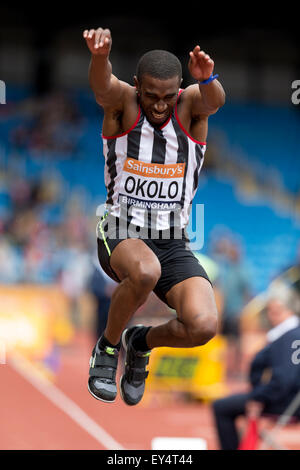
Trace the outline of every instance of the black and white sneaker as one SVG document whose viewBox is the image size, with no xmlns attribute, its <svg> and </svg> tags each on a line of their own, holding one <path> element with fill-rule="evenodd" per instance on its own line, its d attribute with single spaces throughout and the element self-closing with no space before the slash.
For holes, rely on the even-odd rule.
<svg viewBox="0 0 300 470">
<path fill-rule="evenodd" d="M 117 394 L 116 379 L 115 381 L 119 353 L 118 349 L 106 346 L 103 350 L 98 347 L 98 341 L 93 350 L 90 360 L 90 364 L 88 385 L 88 389 L 93 397 L 104 402 L 114 402 Z"/>
<path fill-rule="evenodd" d="M 124 330 L 122 337 L 122 343 L 126 353 L 124 373 L 120 380 L 120 391 L 123 401 L 128 405 L 132 406 L 138 404 L 141 400 L 143 396 L 145 388 L 145 381 L 149 373 L 146 369 L 147 363 L 148 365 L 151 351 L 136 351 L 132 344 L 134 337 L 140 328 L 144 328 L 141 324 Z"/>
</svg>

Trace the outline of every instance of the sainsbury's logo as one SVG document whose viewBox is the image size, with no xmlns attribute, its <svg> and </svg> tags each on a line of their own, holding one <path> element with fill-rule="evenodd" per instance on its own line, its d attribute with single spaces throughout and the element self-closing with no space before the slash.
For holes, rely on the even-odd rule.
<svg viewBox="0 0 300 470">
<path fill-rule="evenodd" d="M 128 158 L 125 162 L 124 167 L 124 171 L 135 174 L 141 176 L 148 176 L 156 178 L 183 178 L 184 175 L 185 163 L 166 164 L 150 163 L 141 162 L 134 159 Z"/>
</svg>

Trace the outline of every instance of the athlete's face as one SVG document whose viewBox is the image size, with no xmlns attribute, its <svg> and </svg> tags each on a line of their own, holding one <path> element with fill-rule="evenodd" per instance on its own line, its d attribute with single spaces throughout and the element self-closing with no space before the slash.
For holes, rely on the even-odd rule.
<svg viewBox="0 0 300 470">
<path fill-rule="evenodd" d="M 139 95 L 140 103 L 147 118 L 150 123 L 155 126 L 161 126 L 169 118 L 176 103 L 177 96 L 179 91 L 180 81 L 177 75 L 169 79 L 162 80 L 152 77 L 149 75 L 143 75 L 141 82 L 140 84 L 135 76 L 135 83 L 137 91 Z"/>
</svg>

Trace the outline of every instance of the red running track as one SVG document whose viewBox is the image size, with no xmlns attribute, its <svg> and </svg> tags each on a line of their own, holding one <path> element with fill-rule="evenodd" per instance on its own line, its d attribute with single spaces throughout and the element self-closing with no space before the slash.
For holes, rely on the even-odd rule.
<svg viewBox="0 0 300 470">
<path fill-rule="evenodd" d="M 114 403 L 109 404 L 98 401 L 89 394 L 87 387 L 89 357 L 93 346 L 90 338 L 81 335 L 71 346 L 63 349 L 60 368 L 54 383 L 45 379 L 28 363 L 8 358 L 8 363 L 0 366 L 1 388 L 0 415 L 0 450 L 102 450 L 106 449 L 151 450 L 151 440 L 156 436 L 175 437 L 200 437 L 206 440 L 208 450 L 219 449 L 210 406 L 206 404 L 177 402 L 173 399 L 150 394 L 151 400 L 145 399 L 138 406 L 132 407 L 128 406 L 118 397 Z M 298 448 L 293 442 L 290 448 Z M 240 383 L 240 390 L 245 386 Z"/>
<path fill-rule="evenodd" d="M 72 345 L 63 349 L 60 368 L 54 382 L 48 381 L 35 371 L 29 363 L 8 358 L 7 364 L 0 366 L 1 388 L 0 417 L 0 450 L 97 450 L 106 449 L 147 450 L 151 449 L 151 441 L 156 436 L 179 437 L 201 437 L 207 440 L 209 449 L 217 448 L 211 413 L 208 405 L 176 403 L 172 400 L 154 398 L 134 407 L 126 406 L 119 397 L 111 405 L 92 398 L 87 389 L 88 367 L 89 359 L 93 344 L 87 337 L 83 336 Z"/>
</svg>

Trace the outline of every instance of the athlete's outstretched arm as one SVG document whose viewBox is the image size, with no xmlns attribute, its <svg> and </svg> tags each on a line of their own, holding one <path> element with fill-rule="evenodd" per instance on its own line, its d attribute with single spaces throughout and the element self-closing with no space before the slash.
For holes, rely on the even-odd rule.
<svg viewBox="0 0 300 470">
<path fill-rule="evenodd" d="M 96 101 L 103 106 L 113 106 L 117 103 L 122 104 L 122 83 L 112 73 L 112 66 L 109 57 L 112 44 L 112 39 L 110 29 L 97 28 L 97 29 L 84 30 L 83 36 L 91 53 L 91 60 L 89 68 L 89 79 L 90 85 L 95 95 Z"/>
<path fill-rule="evenodd" d="M 207 84 L 202 84 L 200 83 L 210 78 L 213 73 L 214 67 L 214 61 L 205 52 L 201 50 L 199 45 L 198 45 L 189 53 L 190 57 L 188 66 L 190 73 L 194 79 L 198 81 L 198 85 L 194 85 L 190 88 L 193 88 L 193 114 L 212 114 L 225 104 L 225 93 L 223 88 L 219 81 L 216 78 Z"/>
</svg>

